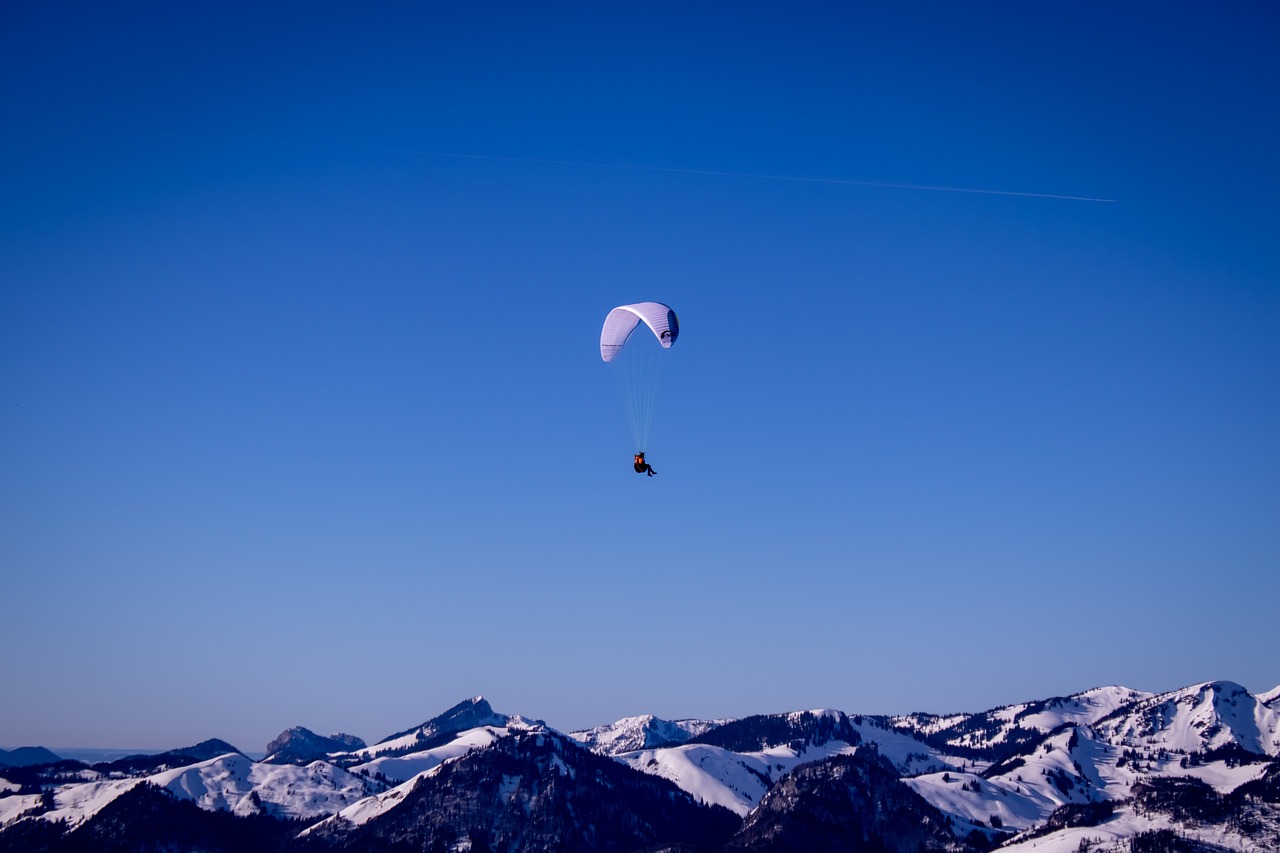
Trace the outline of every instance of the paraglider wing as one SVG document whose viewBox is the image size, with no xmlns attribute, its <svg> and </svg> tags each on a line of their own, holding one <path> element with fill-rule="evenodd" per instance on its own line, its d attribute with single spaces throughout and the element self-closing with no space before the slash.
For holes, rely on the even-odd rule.
<svg viewBox="0 0 1280 853">
<path fill-rule="evenodd" d="M 600 342 L 601 356 L 604 362 L 611 362 L 616 356 L 638 325 L 643 322 L 658 339 L 663 348 L 669 348 L 674 344 L 679 332 L 677 317 L 673 310 L 664 304 L 653 301 L 620 306 L 611 310 L 605 319 Z"/>
</svg>

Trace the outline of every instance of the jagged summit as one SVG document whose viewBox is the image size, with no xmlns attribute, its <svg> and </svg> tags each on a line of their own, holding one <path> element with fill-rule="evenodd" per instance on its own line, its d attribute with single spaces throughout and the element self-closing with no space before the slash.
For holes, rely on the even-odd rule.
<svg viewBox="0 0 1280 853">
<path fill-rule="evenodd" d="M 303 764 L 337 754 L 363 749 L 367 744 L 361 739 L 350 734 L 336 733 L 326 737 L 319 735 L 304 727 L 296 726 L 284 731 L 267 745 L 267 756 L 263 760 L 268 763 L 280 763 Z"/>
<path fill-rule="evenodd" d="M 507 718 L 495 713 L 489 703 L 480 695 L 458 703 L 441 714 L 419 725 L 391 735 L 378 742 L 375 747 L 409 736 L 418 736 L 429 737 L 436 734 L 462 731 L 484 725 L 504 725 Z"/>
<path fill-rule="evenodd" d="M 545 728 L 545 723 L 515 715 L 497 714 L 482 696 L 475 696 L 452 707 L 443 713 L 419 725 L 389 736 L 371 746 L 352 751 L 349 755 L 351 761 L 367 761 L 421 753 L 447 745 L 462 733 L 487 727 L 504 730 L 509 728 L 532 729 Z"/>
</svg>

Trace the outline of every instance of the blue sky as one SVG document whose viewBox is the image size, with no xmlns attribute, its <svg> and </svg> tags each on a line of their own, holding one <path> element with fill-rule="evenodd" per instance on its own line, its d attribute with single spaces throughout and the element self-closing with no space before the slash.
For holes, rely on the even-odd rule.
<svg viewBox="0 0 1280 853">
<path fill-rule="evenodd" d="M 1280 683 L 1273 610 L 1280 593 L 1280 271 L 1276 258 L 1280 75 L 1273 60 L 1280 15 L 1265 4 L 1174 4 L 1157 15 L 1100 4 L 802 4 L 375 4 L 357 11 L 338 5 L 9 3 L 0 13 L 0 570 L 6 650 L 0 661 L 0 745 L 174 747 L 217 736 L 254 751 L 291 724 L 379 739 L 473 695 L 568 730 L 635 714 L 727 716 L 825 706 L 863 713 L 973 710 L 1115 683 L 1156 691 L 1224 677 L 1261 692 Z M 659 477 L 635 477 L 621 407 L 596 345 L 608 309 L 641 299 L 667 301 L 681 316 L 649 450 Z"/>
</svg>

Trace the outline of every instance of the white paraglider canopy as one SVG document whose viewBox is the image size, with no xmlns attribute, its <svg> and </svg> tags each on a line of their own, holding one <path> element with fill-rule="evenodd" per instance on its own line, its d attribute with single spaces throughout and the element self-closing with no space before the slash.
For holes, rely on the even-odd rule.
<svg viewBox="0 0 1280 853">
<path fill-rule="evenodd" d="M 666 351 L 673 345 L 679 333 L 679 326 L 675 312 L 667 305 L 655 302 L 644 302 L 615 307 L 606 316 L 600 339 L 601 357 L 615 376 L 636 452 L 644 452 L 647 447 L 663 370 L 668 359 Z M 653 334 L 632 335 L 642 324 Z"/>
<path fill-rule="evenodd" d="M 663 348 L 671 348 L 679 334 L 678 322 L 675 312 L 667 305 L 656 302 L 644 302 L 620 306 L 610 311 L 605 320 L 600 339 L 601 358 L 606 362 L 612 362 L 642 320 L 656 337 Z"/>
</svg>

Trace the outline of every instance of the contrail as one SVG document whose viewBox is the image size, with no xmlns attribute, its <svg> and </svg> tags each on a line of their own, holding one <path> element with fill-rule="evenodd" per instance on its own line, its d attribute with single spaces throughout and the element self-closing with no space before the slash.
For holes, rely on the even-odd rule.
<svg viewBox="0 0 1280 853">
<path fill-rule="evenodd" d="M 433 157 L 577 167 L 584 167 L 775 181 L 956 193 L 1062 200 L 1101 203 L 1117 203 L 1116 199 L 1034 192 L 873 181 L 824 177 L 815 177 L 644 165 L 463 153 L 430 150 L 332 145 L 322 145 L 327 148 L 357 151 L 372 151 Z"/>
</svg>

